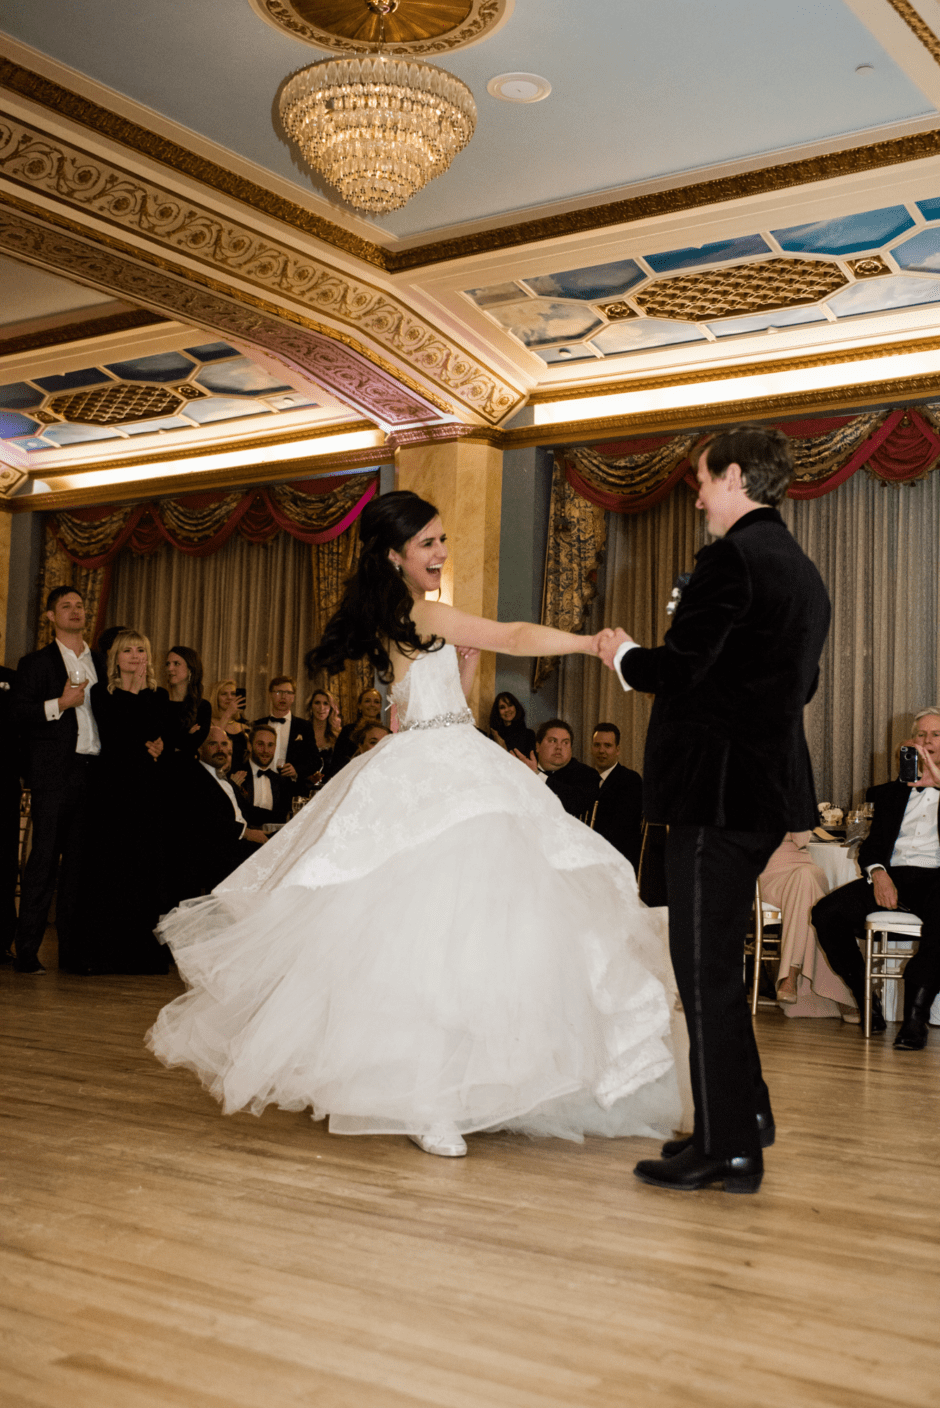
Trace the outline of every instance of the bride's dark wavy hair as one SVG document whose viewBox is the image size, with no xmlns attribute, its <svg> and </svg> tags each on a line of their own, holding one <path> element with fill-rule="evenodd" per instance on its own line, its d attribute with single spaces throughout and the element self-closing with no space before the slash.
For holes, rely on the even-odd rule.
<svg viewBox="0 0 940 1408">
<path fill-rule="evenodd" d="M 393 681 L 393 665 L 386 645 L 393 642 L 405 656 L 441 648 L 445 642 L 440 637 L 420 638 L 411 616 L 413 600 L 402 576 L 387 557 L 390 549 L 400 553 L 407 542 L 421 532 L 439 513 L 435 506 L 411 491 L 395 491 L 372 499 L 360 517 L 361 549 L 356 571 L 347 581 L 342 602 L 327 625 L 320 643 L 306 655 L 306 666 L 311 676 L 324 669 L 329 674 L 338 674 L 346 661 L 368 658 L 384 684 Z"/>
</svg>

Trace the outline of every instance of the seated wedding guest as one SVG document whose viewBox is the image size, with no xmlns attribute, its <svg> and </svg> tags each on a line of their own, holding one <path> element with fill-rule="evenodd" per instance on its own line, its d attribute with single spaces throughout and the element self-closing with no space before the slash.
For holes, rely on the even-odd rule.
<svg viewBox="0 0 940 1408">
<path fill-rule="evenodd" d="M 189 898 L 210 891 L 252 854 L 267 839 L 262 831 L 249 826 L 241 810 L 232 783 L 222 775 L 231 757 L 231 742 L 221 728 L 210 726 L 206 740 L 200 747 L 197 759 L 181 766 L 178 776 L 180 794 L 174 796 L 170 833 L 176 845 L 175 861 L 179 898 Z"/>
<path fill-rule="evenodd" d="M 230 780 L 235 787 L 241 803 L 241 809 L 250 827 L 260 828 L 267 824 L 285 823 L 290 815 L 293 790 L 289 782 L 278 774 L 273 767 L 277 738 L 274 725 L 260 724 L 251 730 L 249 737 L 249 759 L 247 769 L 237 769 L 232 765 Z"/>
<path fill-rule="evenodd" d="M 293 795 L 308 795 L 317 784 L 315 780 L 321 768 L 312 725 L 308 720 L 291 713 L 296 696 L 296 684 L 292 677 L 279 675 L 271 680 L 268 687 L 270 706 L 269 715 L 253 720 L 252 729 L 263 723 L 271 724 L 276 730 L 277 742 L 274 764 L 275 769 L 291 786 Z"/>
<path fill-rule="evenodd" d="M 621 735 L 618 725 L 603 721 L 595 727 L 592 737 L 592 761 L 599 780 L 598 804 L 593 828 L 629 860 L 635 871 L 638 869 L 642 838 L 642 780 L 640 774 L 620 764 Z"/>
<path fill-rule="evenodd" d="M 536 734 L 536 750 L 527 756 L 515 749 L 513 753 L 529 766 L 559 798 L 566 812 L 577 817 L 590 819 L 590 814 L 598 795 L 598 778 L 596 772 L 572 757 L 573 734 L 569 725 L 561 719 L 553 719 L 542 724 Z"/>
<path fill-rule="evenodd" d="M 526 717 L 524 708 L 515 696 L 509 692 L 503 691 L 497 695 L 491 710 L 489 721 L 489 737 L 511 752 L 517 750 L 526 756 L 534 752 L 536 744 L 534 731 L 526 726 Z"/>
<path fill-rule="evenodd" d="M 87 919 L 98 942 L 101 966 L 109 972 L 138 974 L 167 973 L 169 953 L 152 935 L 159 918 L 168 908 L 166 844 L 167 826 L 164 741 L 170 707 L 165 689 L 157 688 L 149 639 L 127 627 L 116 635 L 109 651 L 105 673 L 90 691 L 102 747 L 91 809 L 85 865 L 95 898 L 89 899 Z"/>
<path fill-rule="evenodd" d="M 101 748 L 89 690 L 104 675 L 105 663 L 84 641 L 85 610 L 81 594 L 70 586 L 59 586 L 48 593 L 45 616 L 53 625 L 55 637 L 50 645 L 24 656 L 18 664 L 12 695 L 12 720 L 22 739 L 24 780 L 31 789 L 32 847 L 23 872 L 14 969 L 23 974 L 43 974 L 46 970 L 38 958 L 52 898 L 55 894 L 59 968 L 65 971 L 84 973 L 96 960 L 82 916 L 87 889 L 82 869 L 82 843 L 87 822 L 88 800 Z"/>
<path fill-rule="evenodd" d="M 361 755 L 371 750 L 386 737 L 392 736 L 390 729 L 379 721 L 363 724 L 352 736 L 357 740 L 356 755 Z"/>
<path fill-rule="evenodd" d="M 861 1020 L 849 989 L 832 970 L 819 946 L 810 916 L 815 903 L 827 893 L 828 888 L 824 872 L 814 864 L 806 847 L 812 832 L 788 833 L 770 858 L 760 878 L 761 899 L 778 907 L 782 914 L 781 937 L 781 955 L 776 981 L 777 1000 L 788 1017 L 841 1017 L 845 1022 L 856 1023 Z"/>
<path fill-rule="evenodd" d="M 867 877 L 845 885 L 816 902 L 811 916 L 820 943 L 832 967 L 848 985 L 861 1011 L 864 993 L 864 966 L 857 940 L 863 936 L 866 913 L 878 910 L 908 909 L 922 918 L 921 933 L 916 954 L 908 960 L 904 973 L 904 1020 L 893 1045 L 900 1050 L 921 1050 L 927 1042 L 929 1010 L 940 988 L 940 834 L 938 830 L 938 804 L 940 784 L 940 705 L 932 705 L 915 715 L 911 741 L 919 758 L 919 779 L 911 784 L 898 780 L 870 788 L 866 795 L 875 808 L 871 829 L 858 851 L 858 864 Z M 878 997 L 872 996 L 872 1032 L 885 1031 L 886 1025 Z"/>
<path fill-rule="evenodd" d="M 352 739 L 353 731 L 364 722 L 381 721 L 382 709 L 382 697 L 377 689 L 370 687 L 360 692 L 357 702 L 357 716 L 353 722 L 344 726 L 337 740 L 334 751 L 334 772 L 343 766 L 355 753 L 356 749 Z"/>
<path fill-rule="evenodd" d="M 211 721 L 211 706 L 203 696 L 203 666 L 199 655 L 193 648 L 174 645 L 168 653 L 165 666 L 169 699 L 169 722 L 164 742 L 171 762 L 194 757 L 207 736 Z"/>
<path fill-rule="evenodd" d="M 248 751 L 248 728 L 241 717 L 238 687 L 235 679 L 226 679 L 218 682 L 209 689 L 206 696 L 210 705 L 212 723 L 222 728 L 232 740 L 233 748 L 233 759 L 232 766 L 236 771 L 247 767 Z"/>
<path fill-rule="evenodd" d="M 18 871 L 21 783 L 21 763 L 17 737 L 12 720 L 12 688 L 16 672 L 0 665 L 0 735 L 5 741 L 0 757 L 0 963 L 13 962 L 13 939 L 16 922 L 16 890 Z"/>
<path fill-rule="evenodd" d="M 320 786 L 329 779 L 334 770 L 334 750 L 342 729 L 342 720 L 333 696 L 326 689 L 315 689 L 311 697 L 307 715 L 313 727 L 315 743 L 319 757 Z"/>
</svg>

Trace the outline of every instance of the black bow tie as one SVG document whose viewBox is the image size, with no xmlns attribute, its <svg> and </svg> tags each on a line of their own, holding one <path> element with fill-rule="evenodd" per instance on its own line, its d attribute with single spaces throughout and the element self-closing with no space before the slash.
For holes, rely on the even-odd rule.
<svg viewBox="0 0 940 1408">
<path fill-rule="evenodd" d="M 265 770 L 258 770 L 256 775 L 259 777 L 265 777 L 272 778 L 276 775 L 273 769 L 269 769 Z"/>
<path fill-rule="evenodd" d="M 289 722 L 290 716 L 281 717 L 269 716 L 267 722 L 269 723 L 278 725 Z"/>
</svg>

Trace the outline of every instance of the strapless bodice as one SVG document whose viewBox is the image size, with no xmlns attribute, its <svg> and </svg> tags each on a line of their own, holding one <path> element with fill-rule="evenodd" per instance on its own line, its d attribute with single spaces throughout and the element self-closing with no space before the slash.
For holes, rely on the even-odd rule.
<svg viewBox="0 0 940 1408">
<path fill-rule="evenodd" d="M 456 648 L 446 643 L 442 648 L 419 655 L 413 662 L 404 678 L 390 689 L 390 697 L 396 708 L 401 731 L 474 723 L 473 715 L 469 709 L 461 686 Z"/>
</svg>

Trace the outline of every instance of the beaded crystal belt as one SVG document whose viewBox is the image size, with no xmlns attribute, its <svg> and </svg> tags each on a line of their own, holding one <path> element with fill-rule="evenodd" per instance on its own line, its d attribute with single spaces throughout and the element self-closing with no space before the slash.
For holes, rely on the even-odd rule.
<svg viewBox="0 0 940 1408">
<path fill-rule="evenodd" d="M 418 720 L 403 724 L 401 728 L 402 732 L 414 729 L 421 729 L 444 728 L 458 725 L 475 724 L 473 712 L 468 707 L 462 710 L 438 715 L 426 720 Z"/>
</svg>

